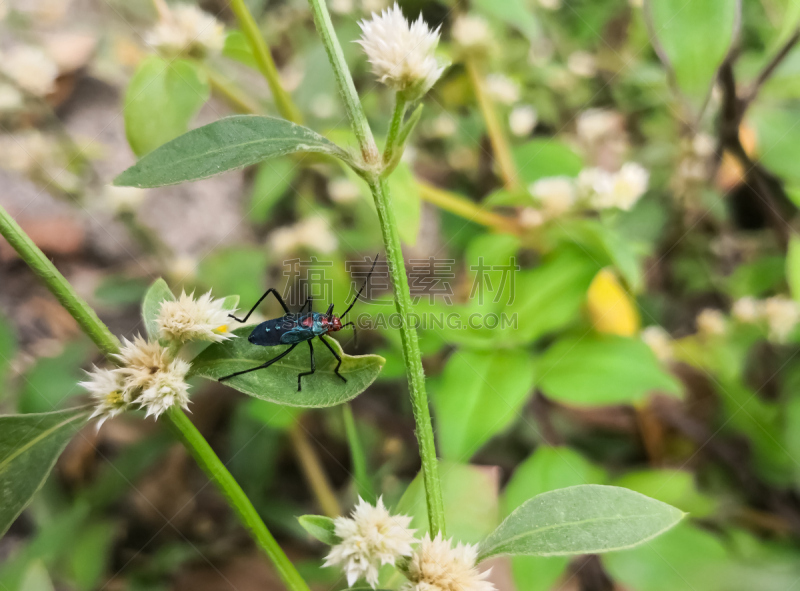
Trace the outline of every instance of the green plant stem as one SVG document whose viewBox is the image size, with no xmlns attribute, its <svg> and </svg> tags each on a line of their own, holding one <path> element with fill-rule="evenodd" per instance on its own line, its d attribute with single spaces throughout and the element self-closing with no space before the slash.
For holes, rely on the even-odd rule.
<svg viewBox="0 0 800 591">
<path fill-rule="evenodd" d="M 416 330 L 408 323 L 413 310 L 397 224 L 386 180 L 374 179 L 370 184 L 378 215 L 385 247 L 387 260 L 394 291 L 396 308 L 400 321 L 400 331 L 407 376 L 409 386 L 421 461 L 431 535 L 441 532 L 445 534 L 444 508 L 435 445 L 425 381 L 424 373 Z"/>
<path fill-rule="evenodd" d="M 444 510 L 434 438 L 425 384 L 425 378 L 416 331 L 409 323 L 412 306 L 411 299 L 397 224 L 387 184 L 378 174 L 381 161 L 375 142 L 337 38 L 324 0 L 309 0 L 317 29 L 321 37 L 333 69 L 354 133 L 358 139 L 365 165 L 364 176 L 370 187 L 377 210 L 395 297 L 395 305 L 400 318 L 400 331 L 421 460 L 431 534 L 445 533 Z"/>
<path fill-rule="evenodd" d="M 380 164 L 380 155 L 347 65 L 324 0 L 309 0 L 316 28 L 321 37 L 334 73 L 340 92 L 344 101 L 347 114 L 360 147 L 365 165 L 375 167 Z"/>
<path fill-rule="evenodd" d="M 386 167 L 396 159 L 398 149 L 402 151 L 403 147 L 398 141 L 404 117 L 407 109 L 408 103 L 405 99 L 401 97 L 400 93 L 396 93 L 396 102 L 388 133 L 385 147 L 383 155 L 383 164 Z"/>
<path fill-rule="evenodd" d="M 179 407 L 173 405 L 167 413 L 173 429 L 202 469 L 212 481 L 216 483 L 230 505 L 237 513 L 240 519 L 250 532 L 258 544 L 271 559 L 281 578 L 291 591 L 310 591 L 308 586 L 280 547 L 263 522 L 247 496 L 202 435 Z"/>
<path fill-rule="evenodd" d="M 479 67 L 473 58 L 467 58 L 465 65 L 483 117 L 486 125 L 487 131 L 492 147 L 496 163 L 505 187 L 509 189 L 519 188 L 520 182 L 515 163 L 513 159 L 508 141 L 499 120 L 494 106 L 487 92 L 482 74 Z"/>
<path fill-rule="evenodd" d="M 243 0 L 231 0 L 230 7 L 236 16 L 243 33 L 247 39 L 258 67 L 268 84 L 279 113 L 286 119 L 299 124 L 302 123 L 302 116 L 286 90 L 282 86 L 275 62 L 255 20 Z"/>
<path fill-rule="evenodd" d="M 427 183 L 418 181 L 417 185 L 422 199 L 444 210 L 455 214 L 468 220 L 500 231 L 517 234 L 521 234 L 521 228 L 514 219 L 487 210 L 457 194 L 433 186 Z"/>
<path fill-rule="evenodd" d="M 50 260 L 43 253 L 4 208 L 0 205 L 0 233 L 34 272 L 45 284 L 51 292 L 77 322 L 81 328 L 92 340 L 104 354 L 109 355 L 119 351 L 119 341 L 100 320 L 92 308 L 83 300 Z"/>
<path fill-rule="evenodd" d="M 205 70 L 207 74 L 212 90 L 222 97 L 231 105 L 236 112 L 243 114 L 255 113 L 260 110 L 257 104 L 236 85 L 230 80 L 209 66 L 205 64 Z"/>
<path fill-rule="evenodd" d="M 367 459 L 358 432 L 350 404 L 347 403 L 342 406 L 344 423 L 347 437 L 349 443 L 353 476 L 358 494 L 361 498 L 370 503 L 374 504 L 376 500 L 375 492 L 368 472 Z"/>
<path fill-rule="evenodd" d="M 340 516 L 342 512 L 341 508 L 328 479 L 316 454 L 301 424 L 298 420 L 289 430 L 290 439 L 306 479 L 314 494 L 323 513 L 327 516 L 333 518 Z"/>
<path fill-rule="evenodd" d="M 310 591 L 307 585 L 273 538 L 247 497 L 205 440 L 179 408 L 173 407 L 167 415 L 189 451 L 212 480 L 219 485 L 223 493 L 244 523 L 273 562 L 281 577 L 291 591 Z M 106 356 L 119 353 L 120 343 L 85 301 L 79 297 L 67 280 L 11 217 L 4 208 L 0 205 L 0 233 L 39 277 L 90 338 Z"/>
</svg>

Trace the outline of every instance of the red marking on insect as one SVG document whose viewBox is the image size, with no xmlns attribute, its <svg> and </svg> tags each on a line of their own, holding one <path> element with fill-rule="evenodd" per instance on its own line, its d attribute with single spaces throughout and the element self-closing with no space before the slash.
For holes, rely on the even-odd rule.
<svg viewBox="0 0 800 591">
<path fill-rule="evenodd" d="M 328 330 L 330 331 L 328 332 L 334 332 L 338 331 L 342 329 L 342 325 L 341 320 L 338 316 L 333 316 L 331 321 L 332 325 Z M 327 319 L 325 322 L 326 326 L 328 324 Z"/>
<path fill-rule="evenodd" d="M 313 316 L 309 316 L 301 320 L 301 325 L 307 328 L 311 328 L 313 324 Z"/>
</svg>

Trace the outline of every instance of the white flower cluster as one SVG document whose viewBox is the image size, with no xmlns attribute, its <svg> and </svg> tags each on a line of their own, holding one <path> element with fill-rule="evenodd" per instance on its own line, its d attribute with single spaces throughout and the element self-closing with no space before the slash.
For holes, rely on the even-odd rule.
<svg viewBox="0 0 800 591">
<path fill-rule="evenodd" d="M 178 4 L 169 8 L 156 25 L 146 36 L 147 43 L 161 53 L 168 56 L 172 56 L 184 54 L 199 57 L 220 52 L 224 46 L 225 38 L 224 25 L 213 16 L 203 11 L 193 4 Z"/>
<path fill-rule="evenodd" d="M 331 253 L 338 247 L 338 240 L 332 232 L 328 221 L 320 216 L 312 216 L 301 221 L 294 225 L 280 228 L 273 232 L 270 241 L 272 248 L 280 253 L 290 252 L 302 247 L 310 248 L 321 253 Z"/>
<path fill-rule="evenodd" d="M 406 591 L 495 591 L 495 586 L 486 580 L 490 571 L 480 573 L 476 567 L 477 557 L 477 546 L 459 544 L 453 547 L 451 540 L 444 540 L 440 534 L 432 540 L 428 534 L 421 540 L 414 539 L 414 530 L 408 529 L 412 518 L 401 515 L 391 515 L 380 498 L 375 507 L 361 499 L 350 517 L 336 518 L 334 533 L 340 541 L 332 547 L 324 566 L 339 566 L 343 568 L 349 587 L 363 577 L 373 589 L 378 585 L 380 567 L 386 564 L 395 565 L 408 578 L 408 583 L 402 588 Z"/>
<path fill-rule="evenodd" d="M 431 30 L 421 17 L 412 23 L 406 20 L 396 2 L 394 6 L 372 16 L 372 20 L 363 20 L 359 24 L 362 30 L 362 38 L 356 42 L 362 46 L 372 67 L 373 72 L 381 82 L 396 91 L 403 94 L 406 100 L 413 101 L 423 96 L 440 77 L 446 66 L 439 63 L 434 54 L 439 40 L 439 29 Z"/>
<path fill-rule="evenodd" d="M 741 298 L 734 303 L 732 310 L 732 317 L 742 323 L 749 324 L 766 325 L 769 339 L 778 343 L 785 343 L 800 321 L 800 304 L 793 300 L 783 296 L 774 296 L 764 300 L 748 297 Z"/>
<path fill-rule="evenodd" d="M 59 70 L 55 61 L 40 48 L 24 45 L 18 45 L 0 55 L 0 69 L 24 90 L 42 98 L 55 90 L 55 81 L 59 74 Z"/>
<path fill-rule="evenodd" d="M 667 331 L 661 327 L 653 325 L 645 328 L 641 331 L 640 337 L 643 342 L 648 345 L 653 352 L 660 361 L 665 362 L 672 360 L 674 356 L 671 337 Z"/>
<path fill-rule="evenodd" d="M 188 407 L 189 399 L 186 377 L 191 365 L 176 356 L 180 345 L 190 340 L 209 341 L 220 341 L 228 338 L 228 313 L 234 311 L 223 309 L 223 300 L 212 300 L 210 292 L 196 300 L 184 293 L 177 301 L 163 301 L 156 321 L 161 339 L 178 347 L 167 346 L 158 341 L 147 341 L 138 335 L 133 341 L 124 340 L 120 353 L 114 356 L 118 366 L 112 369 L 93 368 L 87 381 L 80 384 L 88 391 L 97 404 L 92 418 L 99 418 L 98 428 L 104 421 L 125 411 L 137 407 L 146 411 L 146 416 L 158 417 L 173 406 Z"/>
<path fill-rule="evenodd" d="M 481 16 L 470 14 L 457 16 L 451 28 L 451 38 L 461 51 L 468 53 L 472 53 L 479 54 L 488 52 L 491 48 L 492 44 L 492 35 L 490 27 L 487 21 Z"/>
<path fill-rule="evenodd" d="M 717 336 L 725 334 L 727 327 L 726 319 L 723 313 L 717 309 L 706 308 L 701 311 L 696 318 L 696 324 L 698 332 L 702 335 L 707 336 Z"/>
<path fill-rule="evenodd" d="M 539 205 L 542 222 L 565 214 L 578 206 L 598 210 L 615 208 L 629 211 L 647 190 L 649 179 L 649 172 L 637 163 L 628 162 L 615 174 L 599 168 L 584 169 L 576 179 L 564 176 L 542 178 L 528 186 L 528 191 Z"/>
</svg>

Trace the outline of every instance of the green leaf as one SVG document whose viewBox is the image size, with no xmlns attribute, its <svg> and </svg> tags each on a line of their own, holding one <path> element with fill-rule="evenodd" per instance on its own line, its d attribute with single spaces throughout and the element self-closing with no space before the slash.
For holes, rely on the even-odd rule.
<svg viewBox="0 0 800 591">
<path fill-rule="evenodd" d="M 163 278 L 159 278 L 149 287 L 142 302 L 142 317 L 148 337 L 152 339 L 158 338 L 158 328 L 157 319 L 159 315 L 161 306 L 164 301 L 175 301 L 175 297 L 165 280 Z"/>
<path fill-rule="evenodd" d="M 116 528 L 113 522 L 105 521 L 91 524 L 83 527 L 74 537 L 69 558 L 69 568 L 71 581 L 76 589 L 83 591 L 91 591 L 98 588 L 102 576 L 108 566 L 110 556 L 113 549 L 113 541 L 116 534 Z"/>
<path fill-rule="evenodd" d="M 250 208 L 247 216 L 254 222 L 267 222 L 271 213 L 280 200 L 286 193 L 298 173 L 302 170 L 298 163 L 288 158 L 279 158 L 261 163 L 255 176 L 253 184 Z"/>
<path fill-rule="evenodd" d="M 521 181 L 526 186 L 542 178 L 557 176 L 576 177 L 583 167 L 583 159 L 566 144 L 554 139 L 535 139 L 513 149 L 513 158 L 519 171 Z"/>
<path fill-rule="evenodd" d="M 89 356 L 93 348 L 88 340 L 82 339 L 75 341 L 68 342 L 61 353 L 55 357 L 43 357 L 38 359 L 33 367 L 25 377 L 25 384 L 18 401 L 18 411 L 22 413 L 42 413 L 49 412 L 56 408 L 63 408 L 65 401 L 84 392 L 78 383 L 86 374 L 80 369 Z"/>
<path fill-rule="evenodd" d="M 541 494 L 520 506 L 491 534 L 482 542 L 479 560 L 502 554 L 517 555 L 556 556 L 599 553 L 632 548 L 655 537 L 676 525 L 685 515 L 678 509 L 635 492 L 616 487 L 590 484 L 570 487 Z"/>
<path fill-rule="evenodd" d="M 499 522 L 498 497 L 498 472 L 496 468 L 483 467 L 446 462 L 440 462 L 439 466 L 448 536 L 465 543 L 477 543 L 494 529 Z M 417 530 L 417 536 L 422 537 L 429 529 L 426 498 L 421 472 L 415 477 L 392 513 L 409 515 L 413 518 L 411 527 Z"/>
<path fill-rule="evenodd" d="M 682 391 L 680 383 L 664 370 L 648 346 L 640 340 L 610 335 L 592 335 L 581 338 L 569 337 L 559 340 L 547 350 L 538 363 L 539 386 L 549 398 L 569 404 L 594 406 L 598 405 L 635 403 L 655 391 L 676 395 L 680 395 Z"/>
<path fill-rule="evenodd" d="M 240 30 L 230 29 L 227 33 L 222 53 L 226 57 L 233 59 L 255 70 L 258 66 L 253 55 L 251 47 L 244 34 Z"/>
<path fill-rule="evenodd" d="M 789 242 L 786 266 L 786 275 L 790 290 L 793 299 L 800 302 L 800 240 L 794 233 Z"/>
<path fill-rule="evenodd" d="M 646 10 L 655 46 L 662 60 L 671 70 L 678 88 L 699 115 L 699 111 L 705 103 L 715 80 L 718 69 L 726 57 L 734 39 L 741 17 L 739 0 L 647 0 Z"/>
<path fill-rule="evenodd" d="M 443 458 L 455 461 L 467 461 L 487 441 L 507 428 L 517 416 L 532 390 L 534 381 L 534 370 L 530 354 L 523 350 L 480 352 L 456 350 L 446 364 L 440 386 L 436 389 L 433 401 L 438 431 L 439 450 Z"/>
<path fill-rule="evenodd" d="M 246 310 L 252 306 L 264 292 L 263 280 L 269 262 L 264 248 L 259 246 L 237 246 L 217 250 L 203 259 L 198 268 L 198 281 L 205 286 L 214 288 L 214 292 L 221 293 L 238 294 Z"/>
<path fill-rule="evenodd" d="M 699 518 L 706 517 L 713 513 L 717 506 L 717 502 L 712 498 L 705 495 L 698 490 L 692 473 L 687 471 L 671 469 L 654 469 L 630 472 L 615 480 L 614 485 L 632 490 L 674 506 Z"/>
<path fill-rule="evenodd" d="M 181 58 L 169 61 L 157 56 L 150 56 L 141 63 L 130 82 L 125 97 L 124 116 L 127 139 L 135 154 L 140 157 L 187 131 L 189 124 L 210 95 L 210 87 L 204 70 L 193 62 Z"/>
<path fill-rule="evenodd" d="M 335 525 L 334 520 L 326 516 L 314 515 L 305 515 L 298 517 L 299 524 L 314 538 L 328 545 L 335 545 L 341 541 L 335 534 Z"/>
<path fill-rule="evenodd" d="M 397 221 L 400 237 L 405 244 L 412 246 L 416 244 L 421 222 L 421 196 L 413 173 L 408 165 L 401 162 L 387 180 Z"/>
<path fill-rule="evenodd" d="M 593 465 L 575 450 L 567 447 L 552 447 L 543 445 L 538 447 L 532 455 L 517 467 L 504 492 L 502 505 L 504 517 L 508 515 L 529 499 L 539 494 L 563 488 L 584 484 L 603 484 L 608 478 L 602 469 Z M 519 591 L 549 591 L 568 568 L 569 561 L 567 557 L 515 556 L 511 558 L 513 578 Z"/>
<path fill-rule="evenodd" d="M 267 159 L 294 153 L 316 152 L 330 154 L 348 161 L 348 155 L 340 148 L 314 131 L 283 119 L 251 115 L 238 115 L 228 117 L 188 132 L 158 148 L 118 176 L 113 183 L 119 186 L 156 187 L 203 179 L 231 170 L 255 164 Z"/>
<path fill-rule="evenodd" d="M 362 392 L 377 378 L 385 361 L 382 357 L 375 355 L 352 356 L 344 354 L 338 342 L 333 339 L 327 339 L 343 360 L 340 373 L 348 380 L 346 384 L 332 372 L 337 362 L 325 346 L 317 341 L 315 349 L 316 363 L 316 373 L 302 378 L 303 391 L 297 392 L 297 375 L 310 370 L 310 360 L 308 346 L 301 343 L 287 356 L 270 367 L 232 378 L 224 383 L 253 397 L 291 406 L 320 408 L 338 405 L 353 399 Z M 211 379 L 215 379 L 260 365 L 286 350 L 287 346 L 273 347 L 261 347 L 250 344 L 247 338 L 255 327 L 249 326 L 232 331 L 236 338 L 210 345 L 193 360 L 192 373 Z"/>
<path fill-rule="evenodd" d="M 69 441 L 85 423 L 89 412 L 85 409 L 70 409 L 65 411 L 37 414 L 0 416 L 0 537 L 4 534 L 43 484 L 61 452 Z"/>
<path fill-rule="evenodd" d="M 11 325 L 4 317 L 0 315 L 0 401 L 6 393 L 5 382 L 10 366 L 10 363 L 15 356 L 17 347 L 15 334 Z"/>
<path fill-rule="evenodd" d="M 501 2 L 490 0 L 476 0 L 473 4 L 475 10 L 499 21 L 520 31 L 531 41 L 541 38 L 541 28 L 538 21 L 524 0 L 504 0 Z"/>
</svg>

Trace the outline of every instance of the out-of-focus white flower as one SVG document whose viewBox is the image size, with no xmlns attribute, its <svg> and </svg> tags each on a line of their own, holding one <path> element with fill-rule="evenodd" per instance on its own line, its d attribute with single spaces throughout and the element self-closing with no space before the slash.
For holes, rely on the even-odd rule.
<svg viewBox="0 0 800 591">
<path fill-rule="evenodd" d="M 371 20 L 362 20 L 359 24 L 362 30 L 362 38 L 357 41 L 363 48 L 372 67 L 373 72 L 379 80 L 394 90 L 403 93 L 407 100 L 416 100 L 426 93 L 440 77 L 446 67 L 438 62 L 434 54 L 439 40 L 439 28 L 432 31 L 420 16 L 417 21 L 409 24 L 396 2 L 393 7 L 373 16 Z"/>
<path fill-rule="evenodd" d="M 181 282 L 196 277 L 198 266 L 198 260 L 194 257 L 186 255 L 182 255 L 174 258 L 169 264 L 168 268 L 170 276 L 173 277 L 176 282 Z"/>
<path fill-rule="evenodd" d="M 731 311 L 733 317 L 738 321 L 743 323 L 752 324 L 761 321 L 764 317 L 765 307 L 763 302 L 751 296 L 739 298 L 734 304 Z"/>
<path fill-rule="evenodd" d="M 536 67 L 542 67 L 548 64 L 553 58 L 555 51 L 554 44 L 548 39 L 544 37 L 532 40 L 528 54 L 528 60 L 530 64 Z"/>
<path fill-rule="evenodd" d="M 427 533 L 406 566 L 405 574 L 409 582 L 403 589 L 407 591 L 496 591 L 495 586 L 486 579 L 491 571 L 479 572 L 476 566 L 478 547 L 459 543 L 453 548 L 450 540 L 444 540 L 440 532 L 433 540 Z"/>
<path fill-rule="evenodd" d="M 279 253 L 289 252 L 301 247 L 306 247 L 324 253 L 334 252 L 338 245 L 338 241 L 331 231 L 330 226 L 325 218 L 317 215 L 306 219 L 292 226 L 280 228 L 271 235 L 271 245 Z"/>
<path fill-rule="evenodd" d="M 155 26 L 146 36 L 147 43 L 163 54 L 170 56 L 185 54 L 202 57 L 211 54 L 219 53 L 224 46 L 225 36 L 224 25 L 213 16 L 203 11 L 193 4 L 177 4 L 170 7 Z"/>
<path fill-rule="evenodd" d="M 522 227 L 527 228 L 533 228 L 541 226 L 545 222 L 545 218 L 540 210 L 530 207 L 524 207 L 519 213 L 519 222 Z"/>
<path fill-rule="evenodd" d="M 635 8 L 642 8 L 643 6 L 643 0 L 629 0 L 630 7 L 631 6 Z"/>
<path fill-rule="evenodd" d="M 454 169 L 465 172 L 471 172 L 475 170 L 478 165 L 479 161 L 477 153 L 473 150 L 466 146 L 459 146 L 449 152 L 447 156 L 448 164 Z"/>
<path fill-rule="evenodd" d="M 694 154 L 701 158 L 709 158 L 715 154 L 716 148 L 716 140 L 708 134 L 702 132 L 697 134 L 696 134 L 692 141 L 692 147 Z"/>
<path fill-rule="evenodd" d="M 597 72 L 597 65 L 595 56 L 589 52 L 583 51 L 577 51 L 570 54 L 567 61 L 567 67 L 571 72 L 577 76 L 585 78 L 590 78 L 595 76 Z"/>
<path fill-rule="evenodd" d="M 32 129 L 18 133 L 5 135 L 0 135 L 0 167 L 22 173 L 29 174 L 35 171 L 49 168 L 50 163 L 53 158 L 53 149 L 47 137 L 37 130 Z"/>
<path fill-rule="evenodd" d="M 599 168 L 593 168 L 585 169 L 579 174 L 578 181 L 579 192 L 583 198 L 587 199 L 590 206 L 596 209 L 618 208 L 625 210 L 630 210 L 646 191 L 649 183 L 649 172 L 637 163 L 627 163 L 616 173 L 611 173 Z"/>
<path fill-rule="evenodd" d="M 699 313 L 696 319 L 697 328 L 699 333 L 706 336 L 710 336 L 723 335 L 726 331 L 727 322 L 721 311 L 715 309 L 707 308 Z"/>
<path fill-rule="evenodd" d="M 24 105 L 24 97 L 17 88 L 9 84 L 2 83 L 0 86 L 0 112 L 6 113 L 20 110 Z"/>
<path fill-rule="evenodd" d="M 55 81 L 59 73 L 58 68 L 54 60 L 39 48 L 25 45 L 19 45 L 12 48 L 0 57 L 0 69 L 23 89 L 37 96 L 44 96 L 52 92 L 55 88 Z"/>
<path fill-rule="evenodd" d="M 92 371 L 87 373 L 89 379 L 78 384 L 88 391 L 95 402 L 95 409 L 89 420 L 98 418 L 98 430 L 106 420 L 114 417 L 131 408 L 131 402 L 126 395 L 124 383 L 124 376 L 118 370 L 102 369 L 94 367 Z"/>
<path fill-rule="evenodd" d="M 323 566 L 342 566 L 350 587 L 362 577 L 374 588 L 377 587 L 380 567 L 389 564 L 394 565 L 399 558 L 409 556 L 413 553 L 414 530 L 409 529 L 411 518 L 403 515 L 391 515 L 384 505 L 382 499 L 378 499 L 376 506 L 373 506 L 361 499 L 349 517 L 336 517 L 334 533 L 341 541 L 332 547 Z"/>
<path fill-rule="evenodd" d="M 538 0 L 538 4 L 544 9 L 549 10 L 557 10 L 561 8 L 562 4 L 562 0 Z"/>
<path fill-rule="evenodd" d="M 509 116 L 509 128 L 514 135 L 520 137 L 526 137 L 533 131 L 538 121 L 538 114 L 535 108 L 530 105 L 517 105 L 512 110 Z"/>
<path fill-rule="evenodd" d="M 451 31 L 451 35 L 454 42 L 464 50 L 480 52 L 486 51 L 491 47 L 492 41 L 492 37 L 491 30 L 487 21 L 481 16 L 471 14 L 459 15 L 453 24 Z"/>
<path fill-rule="evenodd" d="M 182 342 L 193 341 L 205 341 L 218 342 L 226 340 L 234 336 L 229 331 L 230 319 L 228 315 L 235 311 L 224 308 L 224 299 L 213 299 L 210 291 L 196 299 L 191 295 L 182 292 L 181 296 L 175 301 L 162 301 L 156 321 L 160 337 L 172 341 Z"/>
<path fill-rule="evenodd" d="M 373 13 L 378 12 L 386 8 L 389 4 L 388 0 L 361 0 L 361 10 L 367 13 Z"/>
<path fill-rule="evenodd" d="M 336 102 L 330 94 L 323 93 L 315 96 L 312 100 L 310 106 L 310 110 L 315 117 L 322 119 L 327 119 L 333 116 L 336 112 Z"/>
<path fill-rule="evenodd" d="M 486 78 L 486 90 L 493 100 L 499 103 L 509 105 L 517 102 L 520 97 L 520 86 L 515 82 L 503 74 L 489 74 Z"/>
<path fill-rule="evenodd" d="M 776 296 L 765 299 L 764 303 L 764 316 L 766 320 L 769 331 L 769 339 L 779 343 L 785 343 L 787 339 L 794 330 L 800 320 L 800 308 L 795 301 L 783 296 Z"/>
<path fill-rule="evenodd" d="M 435 118 L 431 123 L 430 132 L 433 137 L 442 138 L 452 137 L 457 131 L 457 124 L 455 119 L 450 113 L 443 113 Z"/>
<path fill-rule="evenodd" d="M 593 108 L 583 112 L 578 116 L 576 126 L 578 136 L 580 140 L 589 145 L 594 144 L 605 137 L 616 134 L 622 131 L 622 119 L 620 114 L 610 110 L 605 109 Z"/>
<path fill-rule="evenodd" d="M 529 188 L 530 194 L 536 198 L 542 206 L 543 212 L 547 218 L 555 218 L 569 211 L 575 203 L 577 197 L 576 188 L 574 180 L 568 177 L 559 176 L 557 177 L 550 177 L 541 179 L 531 184 Z"/>
<path fill-rule="evenodd" d="M 188 384 L 184 381 L 191 365 L 180 359 L 174 359 L 168 350 L 157 342 L 148 342 L 137 336 L 132 342 L 125 338 L 119 354 L 115 355 L 120 367 L 114 371 L 122 375 L 124 387 L 123 397 L 147 411 L 146 416 L 152 415 L 157 418 L 170 407 L 176 405 L 187 408 L 189 400 L 188 395 Z"/>
<path fill-rule="evenodd" d="M 351 13 L 355 9 L 354 0 L 331 0 L 330 4 L 330 8 L 334 13 L 341 14 L 347 14 Z"/>
<path fill-rule="evenodd" d="M 644 343 L 648 345 L 659 360 L 663 362 L 667 362 L 673 358 L 672 341 L 669 334 L 662 327 L 653 325 L 644 328 L 641 333 L 641 338 Z"/>
<path fill-rule="evenodd" d="M 119 213 L 134 212 L 138 210 L 144 201 L 147 194 L 146 190 L 134 187 L 128 187 L 111 185 L 107 185 L 104 190 L 104 195 L 106 202 L 112 210 Z"/>
<path fill-rule="evenodd" d="M 361 191 L 357 184 L 345 177 L 341 177 L 328 182 L 328 192 L 332 200 L 337 203 L 344 204 L 352 203 L 358 200 L 361 194 Z"/>
</svg>

